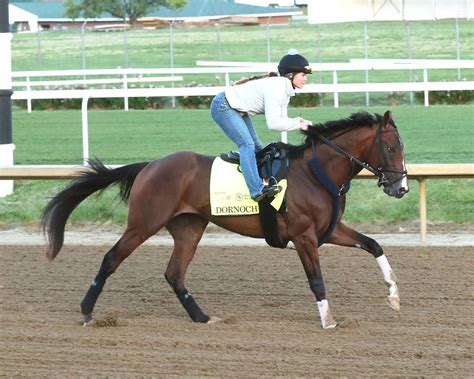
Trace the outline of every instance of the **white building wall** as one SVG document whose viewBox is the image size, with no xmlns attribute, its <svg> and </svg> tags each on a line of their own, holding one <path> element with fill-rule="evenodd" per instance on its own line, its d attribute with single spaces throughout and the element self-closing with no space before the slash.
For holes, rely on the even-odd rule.
<svg viewBox="0 0 474 379">
<path fill-rule="evenodd" d="M 24 10 L 13 5 L 9 4 L 9 24 L 20 23 L 28 23 L 31 32 L 38 32 L 38 16 Z"/>
<path fill-rule="evenodd" d="M 433 20 L 438 19 L 461 18 L 469 19 L 474 17 L 474 0 L 312 0 L 308 2 L 308 22 L 313 24 L 358 21 L 406 20 Z"/>
<path fill-rule="evenodd" d="M 272 5 L 277 5 L 280 7 L 291 7 L 295 5 L 294 0 L 235 0 L 235 3 L 238 3 L 248 5 L 261 6 L 266 7 Z"/>
</svg>

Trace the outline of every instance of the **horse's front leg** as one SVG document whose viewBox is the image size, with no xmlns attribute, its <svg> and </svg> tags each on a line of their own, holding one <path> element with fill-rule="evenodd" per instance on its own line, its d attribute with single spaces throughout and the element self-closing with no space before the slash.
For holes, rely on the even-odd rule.
<svg viewBox="0 0 474 379">
<path fill-rule="evenodd" d="M 338 223 L 327 242 L 330 243 L 342 246 L 356 247 L 367 251 L 374 256 L 379 267 L 383 274 L 384 280 L 389 289 L 389 294 L 387 298 L 389 304 L 392 309 L 399 311 L 400 309 L 400 300 L 397 282 L 397 278 L 381 247 L 375 240 L 360 233 L 348 227 L 342 223 Z"/>
<path fill-rule="evenodd" d="M 320 265 L 317 241 L 315 237 L 315 233 L 309 233 L 309 232 L 294 239 L 293 241 L 307 276 L 310 287 L 316 298 L 322 326 L 325 329 L 335 328 L 338 324 L 333 318 L 330 311 L 328 302 L 326 298 L 326 293 Z"/>
</svg>

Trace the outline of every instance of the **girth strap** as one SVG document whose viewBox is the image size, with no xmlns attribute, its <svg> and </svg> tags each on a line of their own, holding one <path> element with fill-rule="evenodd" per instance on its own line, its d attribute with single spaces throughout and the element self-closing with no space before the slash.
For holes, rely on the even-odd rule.
<svg viewBox="0 0 474 379">
<path fill-rule="evenodd" d="M 342 185 L 341 189 L 335 184 L 327 174 L 316 156 L 307 162 L 309 166 L 313 175 L 320 184 L 324 187 L 327 192 L 331 195 L 335 202 L 332 217 L 330 224 L 327 229 L 324 233 L 318 240 L 318 246 L 321 246 L 323 244 L 333 231 L 337 222 L 339 213 L 341 208 L 342 196 L 348 192 L 350 188 L 350 181 Z"/>
<path fill-rule="evenodd" d="M 274 199 L 264 198 L 259 203 L 260 214 L 259 212 L 260 221 L 263 231 L 265 240 L 269 246 L 277 248 L 286 248 L 288 244 L 288 241 L 282 241 L 278 232 L 277 213 L 276 211 L 270 203 Z"/>
</svg>

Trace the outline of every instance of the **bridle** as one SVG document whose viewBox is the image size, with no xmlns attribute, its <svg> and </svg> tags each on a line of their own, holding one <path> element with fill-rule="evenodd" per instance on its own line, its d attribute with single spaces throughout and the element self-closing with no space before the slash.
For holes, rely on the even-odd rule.
<svg viewBox="0 0 474 379">
<path fill-rule="evenodd" d="M 391 120 L 389 121 L 394 128 L 391 130 L 382 131 L 382 125 L 379 124 L 376 132 L 376 136 L 369 150 L 369 156 L 376 143 L 379 147 L 379 162 L 382 165 L 377 168 L 374 168 L 369 164 L 358 159 L 348 152 L 327 138 L 321 135 L 316 135 L 316 138 L 336 151 L 349 159 L 353 166 L 356 165 L 367 170 L 379 178 L 377 184 L 379 186 L 390 186 L 404 179 L 408 175 L 406 170 L 401 171 L 395 168 L 389 167 L 385 167 L 385 161 L 383 153 L 383 143 L 381 139 L 381 133 L 396 132 L 395 126 Z M 395 180 L 391 181 L 387 178 L 386 173 L 395 173 L 401 175 Z M 314 151 L 314 140 L 313 142 L 313 153 Z"/>
</svg>

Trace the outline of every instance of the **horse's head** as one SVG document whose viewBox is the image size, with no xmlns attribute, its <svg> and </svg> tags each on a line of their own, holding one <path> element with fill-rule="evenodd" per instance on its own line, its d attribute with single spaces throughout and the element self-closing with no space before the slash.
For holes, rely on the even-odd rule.
<svg viewBox="0 0 474 379">
<path fill-rule="evenodd" d="M 376 168 L 376 174 L 379 178 L 378 185 L 383 187 L 384 192 L 390 196 L 401 198 L 409 191 L 403 145 L 397 128 L 393 120 L 391 112 L 387 111 L 384 115 L 382 121 L 378 125 L 376 132 L 374 141 L 368 158 L 368 162 L 372 167 Z"/>
<path fill-rule="evenodd" d="M 346 158 L 352 163 L 351 178 L 357 173 L 356 167 L 367 169 L 379 178 L 378 185 L 383 187 L 384 192 L 390 196 L 400 198 L 409 191 L 405 164 L 403 147 L 398 130 L 392 118 L 391 112 L 388 111 L 382 116 L 366 112 L 358 112 L 345 119 L 323 123 L 315 123 L 305 131 L 305 144 L 300 147 L 307 148 L 311 147 L 315 156 L 315 141 L 321 141 Z"/>
</svg>

